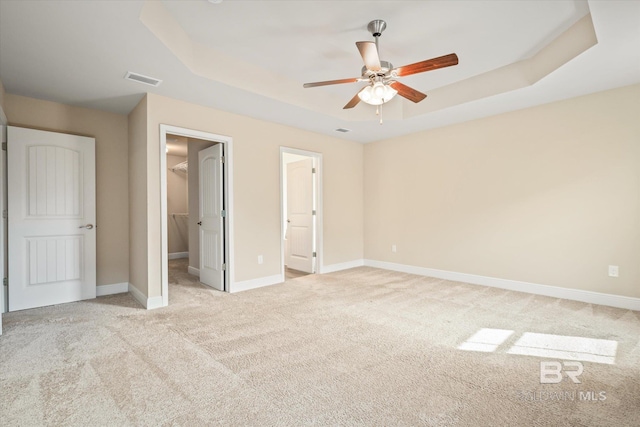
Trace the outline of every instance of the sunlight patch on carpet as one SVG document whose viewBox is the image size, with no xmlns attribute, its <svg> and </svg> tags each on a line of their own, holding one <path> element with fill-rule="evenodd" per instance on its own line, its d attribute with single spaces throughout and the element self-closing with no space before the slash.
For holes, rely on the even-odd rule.
<svg viewBox="0 0 640 427">
<path fill-rule="evenodd" d="M 533 356 L 551 358 L 592 362 L 606 364 L 614 364 L 618 345 L 617 341 L 582 337 L 525 332 L 506 352 L 508 354 Z M 460 351 L 494 352 L 515 332 L 511 330 L 483 328 L 457 347 Z"/>
<path fill-rule="evenodd" d="M 610 340 L 536 333 L 526 332 L 520 338 L 507 352 L 509 354 L 514 354 L 535 356 L 568 360 L 575 360 L 607 364 L 615 364 L 615 359 L 618 342 Z"/>
<path fill-rule="evenodd" d="M 457 348 L 461 350 L 484 352 L 493 352 L 515 332 L 510 330 L 482 328 Z"/>
</svg>

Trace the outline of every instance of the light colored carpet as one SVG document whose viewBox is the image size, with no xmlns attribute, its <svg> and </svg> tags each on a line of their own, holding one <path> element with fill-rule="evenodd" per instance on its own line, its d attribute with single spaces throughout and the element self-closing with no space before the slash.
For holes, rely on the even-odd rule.
<svg viewBox="0 0 640 427">
<path fill-rule="evenodd" d="M 304 272 L 297 270 L 291 269 L 287 267 L 285 267 L 285 281 L 291 280 L 294 279 L 308 275 L 309 273 Z"/>
<path fill-rule="evenodd" d="M 127 293 L 94 300 L 5 314 L 3 335 L 0 339 L 0 422 L 3 426 L 56 425 L 181 425 L 185 426 L 214 425 L 515 426 L 640 426 L 640 313 L 363 267 L 326 275 L 309 275 L 278 285 L 230 295 L 204 288 L 185 272 L 171 270 L 170 307 L 151 311 L 142 310 Z M 579 385 L 566 378 L 557 384 L 540 384 L 540 361 L 563 361 L 558 355 L 579 359 L 595 358 L 598 362 L 584 361 Z M 554 357 L 528 356 L 528 351 L 547 352 Z M 586 395 L 599 397 L 602 391 L 607 400 L 586 401 Z M 171 265 L 184 269 L 177 259 Z"/>
</svg>

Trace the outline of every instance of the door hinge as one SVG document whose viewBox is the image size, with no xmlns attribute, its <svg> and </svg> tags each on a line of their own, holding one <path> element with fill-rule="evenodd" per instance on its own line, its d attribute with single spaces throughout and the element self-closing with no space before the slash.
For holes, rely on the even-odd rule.
<svg viewBox="0 0 640 427">
<path fill-rule="evenodd" d="M 317 253 L 315 252 L 313 252 L 312 255 L 312 257 L 317 257 Z"/>
<path fill-rule="evenodd" d="M 221 163 L 224 164 L 225 162 L 225 156 L 221 156 Z"/>
<path fill-rule="evenodd" d="M 222 218 L 226 217 L 226 210 L 222 210 L 220 215 L 222 216 L 220 217 L 224 217 Z"/>
<path fill-rule="evenodd" d="M 4 142 L 2 144 L 2 149 L 3 151 L 7 151 L 7 144 L 8 143 Z"/>
<path fill-rule="evenodd" d="M 3 219 L 7 219 L 8 217 L 8 212 L 7 210 L 3 210 L 2 213 L 2 217 Z"/>
<path fill-rule="evenodd" d="M 226 271 L 226 263 L 223 263 L 221 267 L 222 271 Z"/>
<path fill-rule="evenodd" d="M 316 168 L 312 168 L 312 173 L 316 173 Z"/>
<path fill-rule="evenodd" d="M 312 210 L 312 215 L 316 215 L 316 210 Z"/>
<path fill-rule="evenodd" d="M 8 286 L 8 278 L 4 277 L 6 278 L 3 278 L 3 286 Z"/>
</svg>

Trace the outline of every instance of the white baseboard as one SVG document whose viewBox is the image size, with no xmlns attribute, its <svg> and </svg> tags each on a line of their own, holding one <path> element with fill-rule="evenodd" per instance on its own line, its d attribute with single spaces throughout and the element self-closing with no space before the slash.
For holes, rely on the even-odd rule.
<svg viewBox="0 0 640 427">
<path fill-rule="evenodd" d="M 191 266 L 188 266 L 188 273 L 195 276 L 200 276 L 199 271 L 200 270 Z"/>
<path fill-rule="evenodd" d="M 148 298 L 140 291 L 136 287 L 129 283 L 128 286 L 128 290 L 132 295 L 145 309 L 149 310 L 158 308 L 163 307 L 162 297 L 160 296 Z"/>
<path fill-rule="evenodd" d="M 486 286 L 527 293 L 571 300 L 632 310 L 640 311 L 640 298 L 636 298 L 561 287 L 537 284 L 519 281 L 482 276 L 414 266 L 366 259 L 363 265 L 389 270 L 425 276 L 466 283 Z"/>
<path fill-rule="evenodd" d="M 362 259 L 358 259 L 360 260 L 355 260 L 342 263 L 334 264 L 330 265 L 322 266 L 320 270 L 320 274 L 323 274 L 335 272 L 352 268 L 360 267 L 365 265 L 365 261 Z"/>
<path fill-rule="evenodd" d="M 155 296 L 157 297 L 152 297 L 147 299 L 147 303 L 146 307 L 148 311 L 149 310 L 160 308 L 164 306 L 163 304 L 163 300 L 162 296 Z"/>
<path fill-rule="evenodd" d="M 175 259 L 179 259 L 188 258 L 189 256 L 189 252 L 177 252 L 173 253 L 169 253 L 168 255 L 168 259 L 170 260 Z"/>
<path fill-rule="evenodd" d="M 276 275 L 270 276 L 239 282 L 233 283 L 229 292 L 234 293 L 276 284 L 283 283 L 284 281 L 284 277 L 281 273 Z"/>
<path fill-rule="evenodd" d="M 128 291 L 129 284 L 126 282 L 119 283 L 104 285 L 100 285 L 96 287 L 96 295 L 97 297 L 116 294 L 129 292 Z"/>
<path fill-rule="evenodd" d="M 137 301 L 145 308 L 147 308 L 147 297 L 140 292 L 137 288 L 130 283 L 128 285 L 128 290 Z"/>
</svg>

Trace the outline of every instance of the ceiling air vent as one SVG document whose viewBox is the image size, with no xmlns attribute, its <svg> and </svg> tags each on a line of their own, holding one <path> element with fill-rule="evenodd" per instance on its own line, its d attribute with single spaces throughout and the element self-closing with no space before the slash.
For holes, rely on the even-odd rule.
<svg viewBox="0 0 640 427">
<path fill-rule="evenodd" d="M 334 130 L 337 132 L 345 133 L 350 132 L 350 130 L 345 128 L 339 128 Z"/>
<path fill-rule="evenodd" d="M 158 79 L 136 73 L 130 72 L 131 71 L 127 72 L 124 78 L 133 81 L 149 85 L 156 87 L 159 86 L 162 81 Z"/>
</svg>

